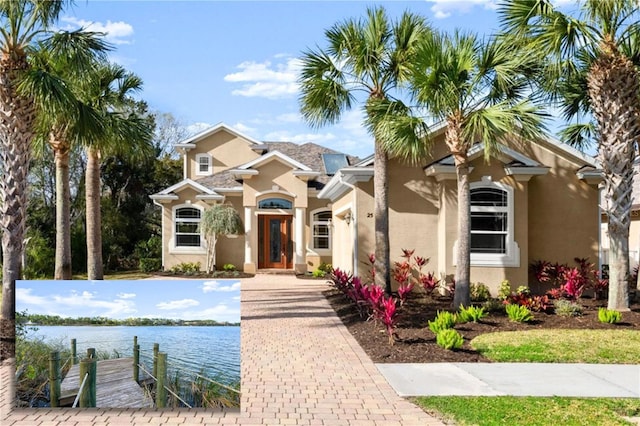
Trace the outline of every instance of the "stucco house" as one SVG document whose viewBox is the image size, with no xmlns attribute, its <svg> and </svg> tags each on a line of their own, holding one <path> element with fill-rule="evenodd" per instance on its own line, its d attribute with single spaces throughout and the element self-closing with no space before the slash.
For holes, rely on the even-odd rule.
<svg viewBox="0 0 640 426">
<path fill-rule="evenodd" d="M 246 234 L 222 239 L 217 246 L 217 264 L 233 263 L 248 272 L 274 268 L 305 272 L 314 270 L 322 261 L 363 276 L 368 272 L 368 255 L 374 252 L 373 157 L 362 160 L 310 143 L 300 145 L 283 142 L 259 142 L 221 123 L 176 145 L 184 159 L 184 180 L 151 197 L 162 209 L 163 231 L 163 267 L 168 268 L 181 262 L 205 262 L 205 242 L 200 234 L 198 223 L 207 204 L 229 202 L 244 218 Z M 479 142 L 471 150 L 472 281 L 484 283 L 495 289 L 504 278 L 517 285 L 528 283 L 528 265 L 535 260 L 543 259 L 555 262 L 572 262 L 574 257 L 598 258 L 599 232 L 598 185 L 601 176 L 593 159 L 550 138 L 525 142 L 515 137 L 502 141 L 500 154 L 486 162 Z M 453 160 L 446 150 L 441 127 L 434 135 L 430 158 L 418 165 L 408 165 L 391 158 L 389 167 L 390 245 L 392 259 L 399 259 L 402 249 L 416 249 L 415 253 L 430 259 L 427 268 L 443 276 L 454 275 L 457 218 L 456 177 Z"/>
</svg>

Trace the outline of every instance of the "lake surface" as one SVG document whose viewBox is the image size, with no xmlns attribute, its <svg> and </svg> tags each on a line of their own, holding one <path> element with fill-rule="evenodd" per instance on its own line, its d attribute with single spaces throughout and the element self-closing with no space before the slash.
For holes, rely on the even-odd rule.
<svg viewBox="0 0 640 426">
<path fill-rule="evenodd" d="M 190 376 L 194 373 L 200 374 L 204 372 L 203 376 L 225 383 L 240 384 L 240 327 L 220 326 L 37 326 L 37 330 L 28 332 L 27 339 L 41 338 L 50 343 L 61 343 L 64 348 L 70 348 L 70 339 L 75 338 L 77 342 L 77 353 L 80 358 L 86 353 L 86 349 L 92 347 L 99 352 L 106 352 L 116 358 L 114 351 L 121 357 L 133 357 L 133 337 L 137 335 L 141 353 L 141 361 L 152 369 L 153 343 L 159 343 L 160 352 L 166 352 L 169 371 L 178 370 L 183 376 Z"/>
</svg>

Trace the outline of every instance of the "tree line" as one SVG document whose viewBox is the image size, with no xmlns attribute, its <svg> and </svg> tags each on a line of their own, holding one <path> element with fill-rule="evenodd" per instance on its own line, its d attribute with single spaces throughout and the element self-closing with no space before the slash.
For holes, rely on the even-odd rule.
<svg viewBox="0 0 640 426">
<path fill-rule="evenodd" d="M 192 320 L 157 318 L 136 318 L 116 319 L 104 317 L 61 317 L 57 315 L 29 314 L 24 312 L 17 314 L 16 320 L 22 327 L 42 325 L 43 326 L 240 326 L 240 323 L 220 322 L 213 320 Z"/>
</svg>

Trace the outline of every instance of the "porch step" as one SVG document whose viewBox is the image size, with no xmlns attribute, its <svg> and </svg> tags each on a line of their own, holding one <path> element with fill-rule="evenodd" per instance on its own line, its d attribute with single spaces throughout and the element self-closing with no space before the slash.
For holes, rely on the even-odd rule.
<svg viewBox="0 0 640 426">
<path fill-rule="evenodd" d="M 257 270 L 257 274 L 273 275 L 288 275 L 292 276 L 296 275 L 295 270 L 289 269 L 277 269 L 271 268 L 269 269 L 259 269 Z"/>
</svg>

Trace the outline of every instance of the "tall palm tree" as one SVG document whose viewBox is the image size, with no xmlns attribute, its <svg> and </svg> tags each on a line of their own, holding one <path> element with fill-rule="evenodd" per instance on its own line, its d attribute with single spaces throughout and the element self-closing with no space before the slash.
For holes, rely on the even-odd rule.
<svg viewBox="0 0 640 426">
<path fill-rule="evenodd" d="M 522 72 L 532 68 L 527 55 L 518 54 L 515 46 L 507 41 L 494 39 L 485 43 L 472 34 L 456 32 L 452 35 L 436 33 L 422 39 L 418 45 L 410 69 L 409 82 L 413 98 L 419 111 L 429 113 L 428 119 L 446 123 L 445 142 L 454 159 L 457 177 L 458 219 L 454 306 L 468 306 L 470 302 L 470 198 L 468 153 L 474 142 L 481 139 L 486 159 L 499 151 L 499 144 L 509 134 L 518 133 L 525 138 L 540 137 L 543 129 L 542 116 L 535 105 L 524 96 L 528 83 Z M 385 135 L 386 149 L 398 156 L 415 159 L 421 145 L 425 144 L 424 122 L 420 116 L 409 111 L 403 104 L 380 102 L 369 107 L 380 112 L 377 116 L 384 118 L 369 125 L 378 134 Z M 426 143 L 431 137 L 426 133 Z M 416 135 L 416 129 L 423 133 Z M 386 116 L 380 113 L 387 110 Z"/>
<path fill-rule="evenodd" d="M 72 275 L 70 214 L 71 198 L 69 170 L 71 149 L 83 139 L 91 138 L 104 132 L 104 123 L 100 121 L 100 117 L 90 106 L 79 99 L 82 84 L 92 72 L 98 62 L 109 48 L 99 34 L 80 31 L 74 31 L 71 38 L 64 37 L 48 49 L 40 49 L 33 54 L 32 65 L 39 70 L 45 70 L 63 80 L 75 99 L 70 99 L 72 107 L 58 108 L 50 108 L 38 118 L 41 132 L 38 141 L 49 144 L 54 154 L 56 191 L 56 238 L 54 279 L 71 279 Z M 39 81 L 36 80 L 24 85 L 25 90 L 36 102 L 45 103 L 47 98 L 40 100 Z"/>
<path fill-rule="evenodd" d="M 3 112 L 0 117 L 0 224 L 2 235 L 3 264 L 1 321 L 0 326 L 0 360 L 15 357 L 15 282 L 21 275 L 21 261 L 24 248 L 24 241 L 27 199 L 26 187 L 31 153 L 31 142 L 35 133 L 36 120 L 38 112 L 59 109 L 63 107 L 73 108 L 73 96 L 60 79 L 45 70 L 35 68 L 29 63 L 33 52 L 39 49 L 61 48 L 73 40 L 73 34 L 65 33 L 51 34 L 50 29 L 68 2 L 61 0 L 43 1 L 14 0 L 0 2 L 0 108 Z M 38 102 L 31 96 L 35 91 L 41 95 Z"/>
<path fill-rule="evenodd" d="M 554 97 L 560 97 L 563 103 L 565 116 L 569 117 L 587 111 L 594 119 L 596 125 L 572 125 L 565 133 L 571 142 L 584 141 L 590 130 L 597 142 L 597 156 L 602 168 L 604 177 L 603 210 L 607 214 L 610 243 L 609 264 L 609 309 L 625 310 L 629 308 L 628 281 L 630 277 L 629 267 L 628 244 L 632 198 L 633 163 L 640 134 L 639 108 L 640 80 L 637 67 L 640 63 L 640 12 L 636 0 L 585 0 L 580 3 L 579 13 L 574 17 L 555 8 L 549 0 L 514 0 L 503 3 L 500 13 L 506 31 L 519 35 L 539 53 L 541 60 L 549 63 L 545 73 L 547 84 L 543 86 Z"/>
<path fill-rule="evenodd" d="M 130 108 L 132 102 L 131 95 L 142 89 L 142 80 L 134 74 L 115 64 L 104 63 L 97 67 L 96 72 L 86 78 L 82 97 L 100 116 L 105 130 L 102 134 L 84 141 L 87 157 L 86 180 L 86 199 L 87 265 L 88 279 L 95 280 L 103 279 L 103 267 L 100 201 L 101 193 L 100 160 L 104 155 L 119 154 L 136 162 L 152 154 L 153 148 L 151 144 L 153 132 L 153 125 L 151 121 L 140 116 Z"/>
<path fill-rule="evenodd" d="M 311 125 L 315 127 L 336 123 L 344 111 L 350 109 L 358 99 L 356 95 L 360 93 L 366 98 L 365 104 L 372 99 L 389 99 L 405 78 L 413 47 L 421 35 L 429 31 L 424 19 L 406 11 L 398 21 L 390 23 L 383 7 L 367 9 L 367 20 L 349 20 L 335 25 L 324 33 L 329 46 L 324 50 L 310 50 L 303 54 L 301 75 L 299 79 L 301 90 L 300 104 L 303 117 Z M 381 140 L 375 137 L 374 158 L 374 189 L 375 205 L 374 209 L 375 231 L 375 282 L 391 293 L 389 239 L 387 163 L 388 157 Z"/>
</svg>

